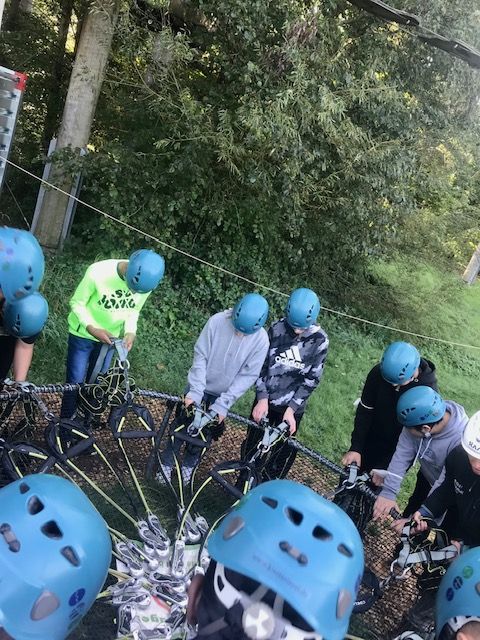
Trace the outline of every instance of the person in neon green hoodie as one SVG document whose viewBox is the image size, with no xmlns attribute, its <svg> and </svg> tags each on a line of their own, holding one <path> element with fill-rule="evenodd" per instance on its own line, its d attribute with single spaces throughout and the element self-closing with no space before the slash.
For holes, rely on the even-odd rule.
<svg viewBox="0 0 480 640">
<path fill-rule="evenodd" d="M 68 317 L 69 330 L 66 379 L 66 383 L 81 383 L 90 377 L 93 372 L 103 344 L 112 345 L 112 338 L 123 337 L 125 347 L 130 350 L 135 339 L 139 314 L 148 297 L 162 279 L 165 271 L 165 263 L 163 257 L 150 250 L 142 249 L 133 253 L 128 260 L 104 260 L 90 265 L 70 301 L 71 312 Z M 76 393 L 66 391 L 62 400 L 61 417 L 72 417 L 76 407 Z M 108 370 L 113 353 L 113 349 L 109 349 L 101 365 L 100 372 Z"/>
</svg>

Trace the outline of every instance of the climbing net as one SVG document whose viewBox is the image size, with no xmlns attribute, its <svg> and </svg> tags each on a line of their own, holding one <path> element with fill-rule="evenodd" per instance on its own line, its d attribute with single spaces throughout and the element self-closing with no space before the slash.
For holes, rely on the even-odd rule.
<svg viewBox="0 0 480 640">
<path fill-rule="evenodd" d="M 131 378 L 126 388 L 121 374 L 117 378 L 105 376 L 98 385 L 84 385 L 79 392 L 79 407 L 84 409 L 71 422 L 59 420 L 62 393 L 78 391 L 73 385 L 50 385 L 41 387 L 9 388 L 0 393 L 0 485 L 29 473 L 48 472 L 70 478 L 82 488 L 105 518 L 112 536 L 114 551 L 111 573 L 96 604 L 70 637 L 77 639 L 152 638 L 181 638 L 180 624 L 186 603 L 186 579 L 195 564 L 201 564 L 204 558 L 203 541 L 209 530 L 237 499 L 235 484 L 239 474 L 235 464 L 225 468 L 225 461 L 240 460 L 240 446 L 246 435 L 246 426 L 256 426 L 244 417 L 234 414 L 227 416 L 225 434 L 205 449 L 189 493 L 193 503 L 185 495 L 179 511 L 178 492 L 171 491 L 169 483 L 159 482 L 160 451 L 178 412 L 179 397 L 155 391 L 136 389 Z M 352 615 L 350 634 L 368 640 L 387 638 L 416 598 L 416 579 L 412 573 L 399 580 L 393 580 L 381 598 L 376 598 L 367 611 Z M 297 458 L 288 476 L 330 498 L 339 493 L 339 483 L 345 480 L 345 471 L 317 452 L 290 438 L 288 444 L 297 449 Z M 378 576 L 388 576 L 399 538 L 386 525 L 364 522 L 362 526 L 367 566 Z M 150 592 L 135 584 L 135 576 L 149 576 Z M 224 483 L 210 482 L 212 469 L 220 469 Z M 373 497 L 368 491 L 362 497 L 370 507 Z M 132 540 L 141 540 L 143 546 L 132 545 Z M 125 410 L 125 397 L 131 406 Z M 168 582 L 161 577 L 170 574 Z"/>
</svg>

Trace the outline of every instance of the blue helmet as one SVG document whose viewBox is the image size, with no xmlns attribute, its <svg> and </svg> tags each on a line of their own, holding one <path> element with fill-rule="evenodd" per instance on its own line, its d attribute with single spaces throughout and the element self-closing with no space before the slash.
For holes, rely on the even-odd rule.
<svg viewBox="0 0 480 640">
<path fill-rule="evenodd" d="M 43 252 L 36 238 L 28 231 L 5 227 L 0 227 L 0 289 L 7 302 L 12 302 L 35 292 L 38 288 L 44 275 L 45 263 Z"/>
<path fill-rule="evenodd" d="M 20 640 L 63 640 L 81 620 L 93 603 L 105 580 L 111 557 L 111 542 L 105 522 L 83 492 L 68 480 L 51 475 L 35 474 L 13 482 L 0 490 L 1 515 L 0 520 L 0 626 L 11 636 Z"/>
<path fill-rule="evenodd" d="M 430 387 L 419 385 L 404 392 L 400 397 L 397 403 L 397 418 L 400 424 L 408 428 L 434 423 L 442 419 L 446 411 L 446 403 L 438 393 Z"/>
<path fill-rule="evenodd" d="M 48 317 L 48 312 L 49 308 L 46 300 L 40 293 L 36 292 L 19 300 L 5 305 L 3 315 L 3 323 L 6 330 L 10 335 L 19 338 L 28 338 L 36 335 L 42 330 Z"/>
<path fill-rule="evenodd" d="M 380 365 L 381 375 L 388 382 L 393 385 L 401 385 L 410 380 L 414 374 L 420 363 L 420 355 L 417 349 L 409 343 L 405 342 L 392 342 L 386 349 L 383 354 Z"/>
<path fill-rule="evenodd" d="M 456 637 L 456 632 L 469 622 L 480 621 L 480 547 L 475 547 L 460 555 L 451 565 L 442 579 L 437 595 L 436 606 L 436 637 L 440 640 L 446 640 Z"/>
<path fill-rule="evenodd" d="M 292 292 L 287 303 L 286 310 L 286 314 L 287 322 L 294 328 L 304 329 L 310 327 L 316 320 L 320 311 L 320 302 L 317 295 L 313 290 L 306 288 L 298 288 Z"/>
<path fill-rule="evenodd" d="M 143 249 L 134 252 L 129 259 L 125 277 L 129 289 L 137 293 L 147 293 L 155 289 L 163 278 L 165 270 L 165 261 L 163 257 L 151 250 Z"/>
<path fill-rule="evenodd" d="M 208 545 L 208 552 L 214 560 L 229 569 L 255 580 L 278 594 L 318 633 L 329 640 L 342 640 L 346 632 L 364 567 L 363 546 L 358 532 L 352 521 L 339 507 L 323 498 L 304 485 L 287 480 L 275 480 L 262 484 L 250 491 L 227 516 L 211 536 Z"/>
<path fill-rule="evenodd" d="M 240 301 L 235 304 L 232 313 L 232 321 L 235 329 L 244 334 L 253 334 L 264 326 L 269 312 L 269 306 L 267 300 L 259 294 L 255 293 L 248 293 Z"/>
</svg>

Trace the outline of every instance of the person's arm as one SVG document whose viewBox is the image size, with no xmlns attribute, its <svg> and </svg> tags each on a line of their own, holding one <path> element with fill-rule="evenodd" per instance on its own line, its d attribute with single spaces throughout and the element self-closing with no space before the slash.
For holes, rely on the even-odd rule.
<svg viewBox="0 0 480 640">
<path fill-rule="evenodd" d="M 230 408 L 255 382 L 259 374 L 267 353 L 269 344 L 265 331 L 263 335 L 264 338 L 249 356 L 227 390 L 219 396 L 215 402 L 210 408 L 221 416 L 226 416 Z"/>
<path fill-rule="evenodd" d="M 379 380 L 376 366 L 368 374 L 355 415 L 354 426 L 351 437 L 351 443 L 350 450 L 362 454 L 364 449 L 365 442 L 373 422 L 374 413 Z"/>
<path fill-rule="evenodd" d="M 255 384 L 256 388 L 256 397 L 257 401 L 264 399 L 268 399 L 269 395 L 267 388 L 267 381 L 269 369 L 269 353 L 267 348 L 267 353 L 260 372 Z M 273 335 L 272 327 L 270 327 L 268 331 L 269 345 L 273 344 L 272 343 Z"/>
<path fill-rule="evenodd" d="M 389 465 L 387 471 L 380 494 L 376 500 L 374 506 L 374 520 L 390 516 L 392 509 L 399 512 L 400 508 L 396 502 L 396 498 L 400 489 L 401 483 L 406 472 L 410 467 L 415 457 L 416 442 L 406 429 L 403 429 L 400 435 L 395 452 Z"/>
<path fill-rule="evenodd" d="M 327 355 L 329 342 L 326 336 L 325 339 L 319 346 L 313 362 L 310 366 L 305 367 L 302 371 L 302 375 L 303 379 L 290 402 L 289 406 L 295 413 L 299 409 L 304 406 L 311 394 L 318 385 L 323 373 L 325 360 Z"/>
<path fill-rule="evenodd" d="M 20 339 L 17 339 L 16 341 L 12 366 L 14 380 L 18 382 L 23 382 L 27 380 L 29 369 L 32 361 L 33 355 L 34 344 L 26 343 Z"/>
<path fill-rule="evenodd" d="M 81 325 L 85 327 L 91 326 L 95 327 L 95 321 L 88 308 L 88 303 L 96 289 L 95 281 L 92 275 L 92 267 L 95 265 L 91 265 L 86 271 L 83 278 L 77 287 L 70 301 L 70 307 L 77 317 Z"/>
<path fill-rule="evenodd" d="M 195 344 L 193 362 L 188 374 L 188 385 L 189 389 L 187 393 L 187 398 L 200 405 L 204 394 L 206 382 L 206 373 L 208 358 L 210 353 L 213 335 L 213 332 L 211 319 L 209 319 L 203 328 Z"/>
<path fill-rule="evenodd" d="M 124 323 L 124 343 L 127 349 L 130 350 L 136 337 L 137 328 L 140 312 L 144 305 L 147 299 L 151 292 L 149 292 L 141 297 L 136 303 L 135 308 L 129 311 Z"/>
<path fill-rule="evenodd" d="M 150 296 L 151 292 L 146 293 L 148 294 L 142 294 L 140 299 L 136 301 L 135 308 L 130 310 L 125 320 L 124 327 L 124 333 L 136 335 L 138 321 L 141 309 L 142 309 L 148 297 Z"/>
<path fill-rule="evenodd" d="M 410 467 L 415 457 L 416 447 L 416 442 L 408 432 L 404 427 L 400 435 L 395 452 L 391 460 L 387 470 L 387 474 L 384 480 L 382 489 L 380 496 L 391 500 L 395 500 L 398 494 L 404 476 Z M 420 443 L 420 438 L 416 441 Z"/>
</svg>

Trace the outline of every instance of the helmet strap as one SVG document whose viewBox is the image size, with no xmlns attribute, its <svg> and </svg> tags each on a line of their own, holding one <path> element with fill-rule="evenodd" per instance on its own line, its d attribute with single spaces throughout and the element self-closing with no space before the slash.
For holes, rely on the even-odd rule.
<svg viewBox="0 0 480 640">
<path fill-rule="evenodd" d="M 226 610 L 223 616 L 198 629 L 198 638 L 217 638 L 216 634 L 226 629 L 235 630 L 235 640 L 323 640 L 321 635 L 296 628 L 282 616 L 284 603 L 284 599 L 277 594 L 272 607 L 261 601 L 270 590 L 261 583 L 251 595 L 238 590 L 229 582 L 225 574 L 225 567 L 217 562 L 213 580 L 216 597 Z M 239 636 L 239 631 L 244 635 Z M 222 638 L 227 636 L 222 633 Z"/>
</svg>

